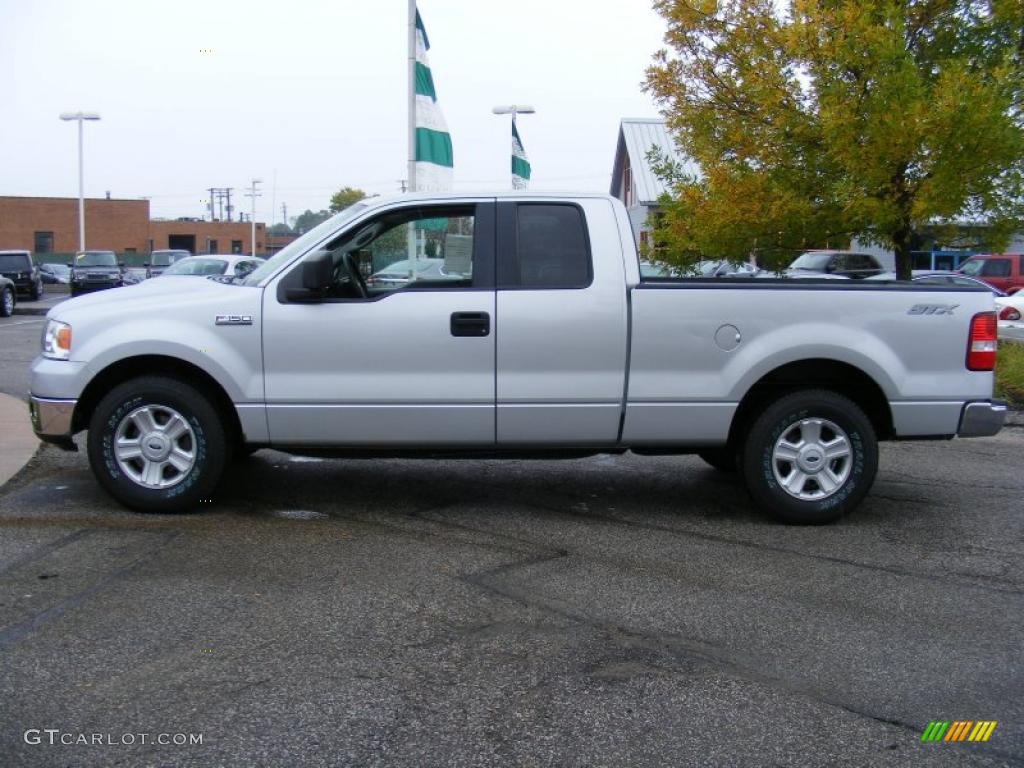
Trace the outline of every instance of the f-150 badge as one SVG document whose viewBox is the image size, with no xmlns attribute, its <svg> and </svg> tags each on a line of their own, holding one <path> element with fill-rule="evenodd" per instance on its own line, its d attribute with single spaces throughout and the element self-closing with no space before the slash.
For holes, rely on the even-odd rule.
<svg viewBox="0 0 1024 768">
<path fill-rule="evenodd" d="M 215 325 L 253 325 L 253 319 L 251 315 L 215 315 Z"/>
<path fill-rule="evenodd" d="M 952 315 L 955 308 L 959 306 L 955 304 L 916 304 L 907 311 L 907 315 Z"/>
</svg>

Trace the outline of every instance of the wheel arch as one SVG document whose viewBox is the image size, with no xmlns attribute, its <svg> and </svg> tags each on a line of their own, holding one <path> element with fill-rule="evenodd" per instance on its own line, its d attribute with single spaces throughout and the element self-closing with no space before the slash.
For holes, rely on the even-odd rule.
<svg viewBox="0 0 1024 768">
<path fill-rule="evenodd" d="M 765 374 L 750 387 L 741 399 L 731 424 L 728 441 L 730 445 L 739 445 L 759 413 L 772 401 L 788 393 L 803 389 L 826 389 L 847 397 L 861 408 L 870 421 L 880 441 L 895 438 L 892 410 L 881 386 L 867 373 L 852 364 L 828 358 L 809 358 L 780 365 Z"/>
<path fill-rule="evenodd" d="M 139 355 L 121 359 L 110 364 L 94 376 L 85 387 L 76 405 L 72 423 L 72 431 L 77 432 L 87 428 L 93 412 L 104 395 L 117 385 L 134 378 L 150 375 L 162 375 L 179 380 L 200 390 L 209 397 L 214 407 L 222 415 L 225 431 L 237 441 L 243 433 L 237 412 L 231 399 L 221 384 L 202 368 L 181 359 L 163 355 Z"/>
</svg>

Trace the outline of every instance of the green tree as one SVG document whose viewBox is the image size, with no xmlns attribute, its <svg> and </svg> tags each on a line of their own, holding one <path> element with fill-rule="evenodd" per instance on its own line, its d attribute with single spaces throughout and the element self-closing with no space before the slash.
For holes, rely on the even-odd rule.
<svg viewBox="0 0 1024 768">
<path fill-rule="evenodd" d="M 316 212 L 308 209 L 294 219 L 293 228 L 296 233 L 301 234 L 311 229 L 329 218 L 333 214 L 328 210 L 323 210 Z"/>
<path fill-rule="evenodd" d="M 900 278 L 910 277 L 910 245 L 922 228 L 962 218 L 984 218 L 990 246 L 999 248 L 1024 219 L 1024 78 L 1024 3 L 1018 0 L 730 0 L 655 0 L 654 7 L 668 21 L 667 48 L 656 54 L 645 84 L 660 104 L 681 150 L 695 160 L 701 175 L 689 177 L 666 161 L 659 164 L 672 189 L 655 234 L 672 261 L 684 263 L 696 253 L 743 259 L 753 252 L 770 265 L 782 264 L 797 251 L 810 246 L 844 245 L 852 235 L 893 248 Z"/>
<path fill-rule="evenodd" d="M 348 187 L 347 186 L 342 188 L 331 197 L 329 208 L 331 212 L 338 212 L 367 197 L 366 193 L 360 189 Z"/>
</svg>

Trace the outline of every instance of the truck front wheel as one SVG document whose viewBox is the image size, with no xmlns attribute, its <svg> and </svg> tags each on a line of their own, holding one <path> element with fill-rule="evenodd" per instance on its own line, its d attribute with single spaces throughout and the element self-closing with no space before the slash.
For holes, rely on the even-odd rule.
<svg viewBox="0 0 1024 768">
<path fill-rule="evenodd" d="M 766 408 L 750 429 L 742 456 L 744 475 L 750 494 L 758 505 L 783 522 L 798 524 L 822 524 L 834 521 L 857 506 L 870 489 L 877 470 L 878 453 L 876 436 L 869 420 L 861 409 L 851 400 L 833 392 L 822 390 L 806 390 L 785 395 Z"/>
<path fill-rule="evenodd" d="M 159 376 L 148 376 L 131 380 L 112 389 L 98 404 L 90 420 L 87 444 L 91 468 L 101 485 L 116 499 L 129 508 L 143 512 L 179 512 L 189 510 L 211 497 L 225 466 L 227 442 L 223 423 L 207 396 L 195 388 L 176 379 Z"/>
</svg>

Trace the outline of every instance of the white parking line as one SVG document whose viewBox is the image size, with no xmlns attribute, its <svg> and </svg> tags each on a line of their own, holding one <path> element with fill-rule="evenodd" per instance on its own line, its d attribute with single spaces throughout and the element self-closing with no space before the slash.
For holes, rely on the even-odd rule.
<svg viewBox="0 0 1024 768">
<path fill-rule="evenodd" d="M 0 329 L 14 326 L 18 326 L 30 324 L 41 324 L 45 318 L 40 318 L 42 319 L 20 321 L 5 323 L 0 324 Z"/>
</svg>

